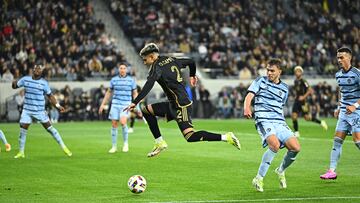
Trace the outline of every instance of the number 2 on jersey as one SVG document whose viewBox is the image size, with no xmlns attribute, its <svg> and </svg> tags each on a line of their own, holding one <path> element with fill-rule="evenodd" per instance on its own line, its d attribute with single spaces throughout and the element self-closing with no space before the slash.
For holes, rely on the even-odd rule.
<svg viewBox="0 0 360 203">
<path fill-rule="evenodd" d="M 179 70 L 176 66 L 171 66 L 171 70 L 172 72 L 176 72 L 177 76 L 177 80 L 178 82 L 182 82 L 183 80 L 181 76 L 181 74 Z"/>
</svg>

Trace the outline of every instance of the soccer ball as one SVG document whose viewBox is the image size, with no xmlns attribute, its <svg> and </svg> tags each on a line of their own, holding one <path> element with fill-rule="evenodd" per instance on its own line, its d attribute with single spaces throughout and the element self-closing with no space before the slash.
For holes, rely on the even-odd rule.
<svg viewBox="0 0 360 203">
<path fill-rule="evenodd" d="M 130 191 L 134 193 L 139 194 L 145 191 L 147 185 L 146 180 L 143 176 L 139 175 L 134 175 L 130 177 L 128 181 L 128 187 Z"/>
</svg>

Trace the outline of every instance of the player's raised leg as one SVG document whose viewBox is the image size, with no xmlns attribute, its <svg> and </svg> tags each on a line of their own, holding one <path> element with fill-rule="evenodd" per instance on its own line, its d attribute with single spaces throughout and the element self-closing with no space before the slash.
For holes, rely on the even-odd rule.
<svg viewBox="0 0 360 203">
<path fill-rule="evenodd" d="M 278 168 L 274 171 L 277 173 L 279 180 L 280 184 L 280 188 L 285 188 L 287 187 L 285 175 L 285 171 L 296 159 L 297 154 L 300 152 L 300 145 L 296 137 L 291 137 L 286 141 L 285 145 L 288 150 L 288 151 L 285 155 L 282 162 Z"/>
<path fill-rule="evenodd" d="M 43 127 L 50 133 L 55 140 L 60 146 L 66 155 L 70 157 L 72 156 L 72 152 L 67 148 L 63 141 L 61 136 L 55 127 L 53 127 L 49 121 L 45 123 L 42 123 Z"/>
<path fill-rule="evenodd" d="M 1 139 L 5 146 L 5 151 L 8 152 L 11 150 L 11 145 L 8 143 L 6 138 L 5 135 L 1 129 L 0 131 L 0 139 Z"/>
</svg>

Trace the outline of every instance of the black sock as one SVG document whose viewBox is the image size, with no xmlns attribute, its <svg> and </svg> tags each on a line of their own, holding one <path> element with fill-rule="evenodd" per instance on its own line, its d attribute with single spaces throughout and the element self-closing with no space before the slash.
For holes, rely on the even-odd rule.
<svg viewBox="0 0 360 203">
<path fill-rule="evenodd" d="M 199 131 L 195 132 L 191 131 L 184 135 L 185 139 L 187 139 L 188 142 L 208 141 L 221 141 L 221 134 L 218 134 L 205 131 Z"/>
<path fill-rule="evenodd" d="M 298 132 L 298 121 L 297 120 L 293 120 L 293 125 L 295 133 L 297 130 Z"/>
<path fill-rule="evenodd" d="M 158 125 L 158 123 L 156 117 L 150 114 L 144 113 L 143 114 L 144 118 L 145 118 L 152 133 L 155 139 L 159 138 L 161 135 Z"/>
<path fill-rule="evenodd" d="M 130 128 L 133 128 L 135 120 L 135 117 L 131 117 L 130 120 Z"/>
<path fill-rule="evenodd" d="M 322 122 L 320 120 L 314 117 L 312 119 L 313 122 L 320 124 Z"/>
</svg>

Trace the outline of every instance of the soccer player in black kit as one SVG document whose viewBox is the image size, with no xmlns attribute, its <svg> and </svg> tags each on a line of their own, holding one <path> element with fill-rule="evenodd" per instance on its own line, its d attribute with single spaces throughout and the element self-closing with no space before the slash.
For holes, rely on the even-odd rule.
<svg viewBox="0 0 360 203">
<path fill-rule="evenodd" d="M 192 102 L 189 98 L 184 85 L 180 70 L 188 66 L 190 70 L 190 85 L 195 86 L 197 82 L 195 62 L 191 59 L 187 58 L 178 58 L 159 55 L 159 49 L 155 43 L 148 43 L 140 52 L 140 56 L 143 58 L 144 64 L 150 66 L 149 74 L 147 80 L 138 96 L 133 101 L 124 111 L 133 109 L 150 91 L 156 82 L 161 86 L 168 99 L 167 102 L 154 103 L 143 107 L 142 112 L 155 139 L 155 145 L 152 151 L 146 156 L 151 157 L 158 155 L 159 153 L 167 148 L 167 143 L 163 139 L 159 129 L 156 116 L 166 117 L 167 121 L 174 120 L 176 121 L 184 137 L 188 142 L 209 141 L 224 141 L 229 143 L 240 149 L 241 147 L 238 138 L 231 132 L 222 135 L 205 131 L 195 131 L 191 120 Z"/>
<path fill-rule="evenodd" d="M 301 66 L 296 66 L 294 69 L 295 76 L 296 78 L 294 82 L 294 86 L 296 94 L 295 100 L 293 105 L 292 116 L 293 126 L 295 133 L 293 134 L 297 137 L 299 137 L 300 136 L 298 124 L 298 120 L 297 119 L 299 114 L 301 113 L 306 121 L 312 121 L 319 124 L 326 130 L 327 130 L 328 126 L 324 120 L 321 121 L 314 116 L 311 115 L 309 104 L 307 101 L 307 97 L 311 95 L 313 91 L 306 80 L 302 78 L 303 70 Z"/>
</svg>

